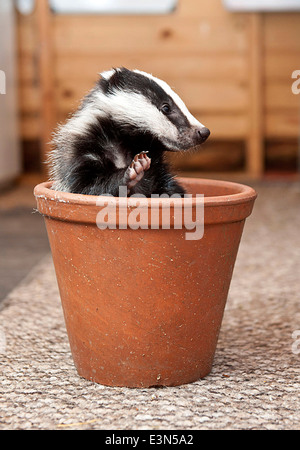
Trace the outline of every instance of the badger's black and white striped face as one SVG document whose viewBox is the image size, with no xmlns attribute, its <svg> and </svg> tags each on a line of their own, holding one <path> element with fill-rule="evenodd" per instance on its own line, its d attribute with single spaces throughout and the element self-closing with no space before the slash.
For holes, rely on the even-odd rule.
<svg viewBox="0 0 300 450">
<path fill-rule="evenodd" d="M 171 89 L 167 83 L 144 72 L 136 70 L 132 71 L 124 68 L 102 72 L 99 84 L 100 89 L 94 90 L 93 95 L 93 100 L 96 104 L 98 116 L 111 119 L 120 127 L 133 133 L 149 133 L 161 142 L 167 150 L 174 151 L 185 150 L 198 145 L 205 141 L 210 134 L 209 130 L 192 115 L 178 95 Z"/>
</svg>

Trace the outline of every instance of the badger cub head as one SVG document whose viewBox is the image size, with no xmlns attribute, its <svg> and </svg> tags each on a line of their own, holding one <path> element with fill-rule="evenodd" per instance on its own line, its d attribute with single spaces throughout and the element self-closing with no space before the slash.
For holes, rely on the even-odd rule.
<svg viewBox="0 0 300 450">
<path fill-rule="evenodd" d="M 170 87 L 167 83 L 147 73 L 137 70 L 132 71 L 125 68 L 117 68 L 100 74 L 99 89 L 95 92 L 100 110 L 104 117 L 109 117 L 118 127 L 132 134 L 147 134 L 161 143 L 164 150 L 175 151 L 186 150 L 199 145 L 208 138 L 210 131 L 190 113 L 182 100 Z"/>
</svg>

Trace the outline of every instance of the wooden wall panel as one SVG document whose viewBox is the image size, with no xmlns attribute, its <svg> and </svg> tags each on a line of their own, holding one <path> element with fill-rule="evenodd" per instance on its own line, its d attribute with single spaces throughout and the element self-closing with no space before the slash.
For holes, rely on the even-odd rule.
<svg viewBox="0 0 300 450">
<path fill-rule="evenodd" d="M 266 14 L 264 22 L 265 22 L 264 32 L 265 36 L 265 48 L 267 52 L 274 52 L 279 53 L 279 57 L 280 57 L 288 52 L 296 52 L 299 56 L 300 48 L 300 38 L 299 33 L 300 13 L 290 13 L 280 14 Z"/>
<path fill-rule="evenodd" d="M 40 100 L 39 77 L 37 61 L 36 44 L 37 41 L 33 15 L 27 16 L 18 15 L 18 30 L 17 34 L 18 48 L 18 70 L 20 125 L 20 133 L 23 139 L 32 140 L 39 138 L 39 121 Z"/>
<path fill-rule="evenodd" d="M 213 52 L 241 52 L 247 50 L 247 39 L 244 27 L 248 25 L 245 19 L 240 22 L 218 18 L 211 20 L 199 17 L 200 9 L 199 6 L 193 18 L 182 18 L 178 15 L 141 17 L 127 16 L 122 17 L 84 16 L 67 16 L 63 15 L 55 17 L 54 34 L 56 52 L 63 54 L 83 54 L 87 55 L 96 54 L 108 55 L 117 51 L 127 54 L 142 52 L 146 57 L 148 53 L 171 54 L 190 53 L 200 52 L 206 54 Z"/>
<path fill-rule="evenodd" d="M 265 113 L 265 132 L 267 138 L 292 138 L 297 139 L 300 132 L 300 95 L 293 94 L 291 88 L 293 81 L 291 77 L 293 71 L 300 68 L 300 14 L 270 14 L 266 15 L 264 23 L 265 38 L 264 47 L 265 60 L 264 77 L 265 97 L 264 95 Z"/>
<path fill-rule="evenodd" d="M 283 82 L 289 84 L 291 80 L 291 74 L 295 69 L 299 69 L 300 65 L 299 61 L 300 59 L 300 52 L 289 51 L 287 47 L 286 51 L 279 54 L 277 51 L 273 51 L 267 48 L 265 50 L 265 57 L 264 61 L 265 65 L 264 72 L 266 85 L 271 82 Z M 300 39 L 300 19 L 299 21 L 299 41 Z"/>
<path fill-rule="evenodd" d="M 20 113 L 20 133 L 24 141 L 39 141 L 40 139 L 40 115 L 38 111 L 37 111 L 30 113 L 31 112 Z"/>
<path fill-rule="evenodd" d="M 139 68 L 145 71 L 164 79 L 176 79 L 180 80 L 191 79 L 198 82 L 205 81 L 221 80 L 228 82 L 242 82 L 247 80 L 247 76 L 248 66 L 245 57 L 241 54 L 226 54 L 210 55 L 196 54 L 192 56 L 186 54 L 164 55 L 163 58 L 157 52 L 149 54 L 146 59 L 143 52 L 126 55 L 117 52 L 109 55 L 71 55 L 58 53 L 56 56 L 56 74 L 57 80 L 76 79 L 79 81 L 85 80 L 90 83 L 93 83 L 98 73 L 113 67 L 117 67 L 124 65 L 131 69 Z"/>
<path fill-rule="evenodd" d="M 211 113 L 246 113 L 247 105 L 247 60 L 245 56 L 247 45 L 245 28 L 246 22 L 242 15 L 231 15 L 221 8 L 217 0 L 212 3 L 212 7 L 201 8 L 192 0 L 188 8 L 179 9 L 175 14 L 169 16 L 137 17 L 63 16 L 55 16 L 53 33 L 55 53 L 55 95 L 59 116 L 65 115 L 76 107 L 80 99 L 93 85 L 97 73 L 110 67 L 123 65 L 132 68 L 140 68 L 166 80 L 184 99 L 189 108 L 196 114 Z M 37 75 L 37 44 L 34 40 L 34 19 L 19 17 L 21 34 L 20 59 L 20 82 L 21 108 L 24 121 L 27 113 L 31 115 L 39 110 L 39 102 L 36 79 Z M 191 8 L 195 8 L 197 13 L 190 14 Z"/>
<path fill-rule="evenodd" d="M 290 77 L 285 80 L 279 82 L 270 81 L 266 83 L 265 94 L 265 107 L 267 112 L 281 111 L 284 113 L 285 110 L 295 110 L 296 115 L 300 107 L 300 96 L 293 94 L 291 87 L 293 81 Z"/>
<path fill-rule="evenodd" d="M 292 138 L 296 141 L 300 133 L 300 127 L 299 112 L 292 110 L 293 111 L 288 110 L 288 111 L 271 112 L 266 115 L 265 124 L 265 133 L 266 137 L 271 139 L 274 138 L 285 140 L 287 138 Z"/>
<path fill-rule="evenodd" d="M 20 85 L 19 90 L 19 107 L 22 113 L 27 114 L 25 113 L 31 114 L 34 112 L 38 112 L 40 108 L 40 103 L 41 103 L 39 90 L 36 86 L 32 85 L 28 82 L 24 82 Z"/>
<path fill-rule="evenodd" d="M 50 68 L 53 74 L 53 96 L 56 113 L 55 121 L 63 121 L 77 106 L 83 95 L 88 92 L 97 78 L 98 72 L 123 65 L 129 68 L 139 68 L 166 80 L 182 98 L 198 119 L 212 130 L 212 139 L 241 140 L 248 144 L 248 159 L 262 145 L 265 138 L 286 138 L 297 139 L 299 132 L 299 107 L 300 97 L 291 93 L 291 72 L 300 68 L 300 14 L 264 14 L 257 23 L 252 15 L 231 13 L 225 10 L 221 0 L 202 2 L 198 0 L 180 0 L 178 9 L 173 14 L 166 16 L 122 16 L 54 15 L 51 19 L 54 58 Z M 42 110 L 41 89 L 39 73 L 39 53 L 38 30 L 35 13 L 29 16 L 18 16 L 20 117 L 22 138 L 28 140 L 41 139 L 40 116 Z M 253 22 L 259 24 L 260 39 L 253 39 Z M 256 57 L 261 57 L 260 67 L 252 64 Z M 254 124 L 259 132 L 252 133 Z"/>
</svg>

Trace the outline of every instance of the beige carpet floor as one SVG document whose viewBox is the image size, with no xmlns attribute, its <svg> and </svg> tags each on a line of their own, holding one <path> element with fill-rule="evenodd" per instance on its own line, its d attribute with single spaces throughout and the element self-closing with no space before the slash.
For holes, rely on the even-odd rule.
<svg viewBox="0 0 300 450">
<path fill-rule="evenodd" d="M 112 430 L 165 429 L 170 430 L 223 429 L 298 429 L 300 422 L 300 349 L 295 332 L 300 329 L 300 191 L 298 185 L 277 184 L 257 187 L 259 195 L 253 215 L 248 219 L 239 252 L 224 317 L 212 373 L 204 379 L 181 387 L 141 389 L 111 388 L 95 384 L 79 377 L 74 367 L 69 348 L 51 256 L 47 256 L 7 297 L 0 312 L 0 429 L 103 429 Z"/>
</svg>

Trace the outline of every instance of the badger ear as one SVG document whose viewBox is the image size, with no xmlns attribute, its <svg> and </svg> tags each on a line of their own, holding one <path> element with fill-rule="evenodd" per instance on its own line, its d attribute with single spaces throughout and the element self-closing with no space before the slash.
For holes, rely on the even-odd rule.
<svg viewBox="0 0 300 450">
<path fill-rule="evenodd" d="M 124 83 L 123 84 L 122 68 L 113 68 L 112 71 L 112 73 L 108 80 L 109 88 L 110 90 L 114 90 L 122 87 Z"/>
<path fill-rule="evenodd" d="M 108 81 L 117 69 L 110 69 L 112 70 L 108 70 L 100 73 L 99 74 L 101 78 L 106 80 L 107 81 Z"/>
<path fill-rule="evenodd" d="M 107 71 L 100 73 L 101 78 L 100 79 L 100 83 L 105 92 L 112 92 L 118 89 L 122 89 L 126 84 L 126 76 L 128 72 L 131 72 L 129 70 L 122 67 L 120 68 L 114 68 L 108 71 Z"/>
</svg>

